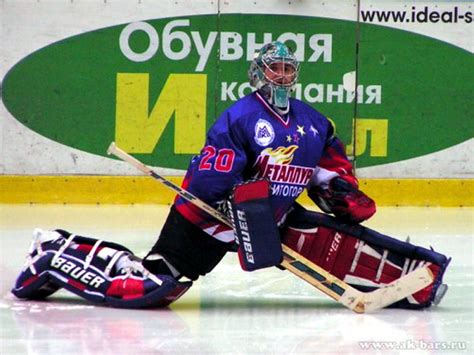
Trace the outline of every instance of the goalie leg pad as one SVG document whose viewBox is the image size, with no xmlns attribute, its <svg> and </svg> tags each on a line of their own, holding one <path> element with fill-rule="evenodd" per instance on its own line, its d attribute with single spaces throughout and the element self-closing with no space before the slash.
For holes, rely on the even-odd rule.
<svg viewBox="0 0 474 355">
<path fill-rule="evenodd" d="M 238 253 L 241 266 L 245 271 L 251 271 L 267 267 L 279 265 L 283 259 L 283 255 L 279 231 L 275 221 L 269 199 L 270 193 L 270 183 L 266 180 L 258 180 L 242 184 L 235 187 L 229 201 L 229 209 L 236 239 L 238 246 Z"/>
<path fill-rule="evenodd" d="M 34 237 L 25 267 L 18 277 L 12 293 L 19 298 L 33 299 L 44 298 L 60 288 L 64 288 L 89 301 L 122 308 L 143 308 L 165 306 L 180 297 L 192 284 L 191 282 L 179 282 L 170 276 L 150 274 L 142 265 L 139 259 L 135 258 L 131 251 L 121 245 L 85 237 L 72 235 L 65 231 L 60 230 L 49 232 L 35 230 Z M 115 266 L 122 259 L 120 270 Z"/>
<path fill-rule="evenodd" d="M 442 277 L 450 261 L 446 256 L 431 250 L 400 241 L 362 226 L 344 224 L 332 217 L 319 213 L 298 209 L 287 219 L 288 227 L 284 232 L 283 243 L 361 291 L 371 291 L 395 280 L 419 267 L 428 266 L 435 276 L 434 282 L 425 288 L 401 301 L 396 303 L 391 307 L 410 308 L 422 308 L 430 306 L 437 301 L 437 292 L 442 283 Z"/>
<path fill-rule="evenodd" d="M 29 253 L 23 269 L 16 281 L 16 285 L 12 291 L 18 298 L 25 298 L 35 300 L 43 299 L 51 295 L 60 289 L 61 287 L 52 281 L 48 272 L 53 255 L 45 253 L 41 253 L 33 254 L 36 248 L 41 247 L 41 243 L 40 239 L 42 230 L 36 229 L 33 233 L 33 240 L 30 246 Z M 53 239 L 60 235 L 50 233 L 47 237 Z"/>
<path fill-rule="evenodd" d="M 15 286 L 11 291 L 16 297 L 37 300 L 43 299 L 51 295 L 62 287 L 52 281 L 49 274 L 49 269 L 53 255 L 43 252 L 42 243 L 50 241 L 62 236 L 56 232 L 45 232 L 38 228 L 33 231 L 33 239 L 30 245 L 27 258 L 24 267 L 21 272 L 16 281 Z"/>
</svg>

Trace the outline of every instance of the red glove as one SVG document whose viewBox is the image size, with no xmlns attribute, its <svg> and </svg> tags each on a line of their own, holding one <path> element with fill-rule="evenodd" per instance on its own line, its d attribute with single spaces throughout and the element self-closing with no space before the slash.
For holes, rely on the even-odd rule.
<svg viewBox="0 0 474 355">
<path fill-rule="evenodd" d="M 332 213 L 338 218 L 351 223 L 359 223 L 371 217 L 376 211 L 375 202 L 361 191 L 345 180 L 339 177 L 330 180 L 329 189 L 324 189 L 317 187 L 309 188 L 308 195 L 318 206 L 322 210 L 327 213 Z"/>
</svg>

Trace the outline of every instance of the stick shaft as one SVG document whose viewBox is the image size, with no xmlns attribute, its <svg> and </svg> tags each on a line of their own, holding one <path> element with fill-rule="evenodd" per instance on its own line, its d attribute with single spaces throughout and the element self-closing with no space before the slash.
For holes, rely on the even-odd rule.
<svg viewBox="0 0 474 355">
<path fill-rule="evenodd" d="M 124 161 L 129 163 L 134 166 L 139 170 L 148 175 L 158 180 L 166 186 L 174 191 L 198 207 L 202 209 L 221 222 L 231 227 L 232 227 L 231 223 L 227 217 L 186 190 L 168 180 L 155 172 L 147 166 L 121 149 L 114 144 L 116 143 L 111 143 L 107 151 L 108 154 L 111 154 L 119 158 Z"/>
</svg>

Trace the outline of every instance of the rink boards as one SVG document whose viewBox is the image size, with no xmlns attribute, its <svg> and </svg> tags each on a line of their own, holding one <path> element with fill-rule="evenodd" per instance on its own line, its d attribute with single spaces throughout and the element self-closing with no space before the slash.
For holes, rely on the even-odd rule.
<svg viewBox="0 0 474 355">
<path fill-rule="evenodd" d="M 175 195 L 164 186 L 146 176 L 16 176 L 0 176 L 0 203 L 35 203 L 98 204 L 171 204 Z M 456 179 L 360 179 L 360 188 L 374 199 L 378 206 L 428 206 L 455 207 L 474 206 L 474 185 L 473 180 Z M 303 192 L 298 201 L 304 205 L 313 204 Z M 168 176 L 168 180 L 180 185 L 183 177 L 175 176 Z"/>
</svg>

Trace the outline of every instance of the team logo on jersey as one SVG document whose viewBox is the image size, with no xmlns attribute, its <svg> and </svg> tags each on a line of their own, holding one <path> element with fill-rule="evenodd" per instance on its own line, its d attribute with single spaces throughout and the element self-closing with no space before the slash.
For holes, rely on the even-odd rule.
<svg viewBox="0 0 474 355">
<path fill-rule="evenodd" d="M 270 148 L 264 149 L 259 155 L 263 157 L 268 156 L 270 163 L 275 164 L 289 164 L 293 161 L 294 154 L 298 147 L 297 145 L 292 145 L 288 147 L 278 147 L 274 149 Z"/>
<path fill-rule="evenodd" d="M 263 147 L 267 146 L 272 143 L 275 137 L 275 132 L 271 124 L 267 121 L 263 119 L 259 119 L 256 124 L 255 127 L 255 134 L 254 138 L 256 143 L 261 146 Z"/>
<path fill-rule="evenodd" d="M 299 147 L 293 144 L 287 147 L 281 146 L 273 149 L 269 147 L 262 150 L 253 167 L 252 176 L 255 178 L 266 178 L 271 181 L 272 195 L 286 197 L 296 197 L 300 195 L 309 181 L 314 171 L 314 168 L 296 165 L 292 164 L 295 153 Z"/>
<path fill-rule="evenodd" d="M 263 149 L 254 166 L 254 178 L 261 178 L 265 177 L 274 183 L 279 183 L 306 186 L 313 173 L 314 169 L 302 166 L 293 165 L 291 164 L 295 152 L 298 148 L 297 144 L 286 147 L 270 148 Z"/>
</svg>

